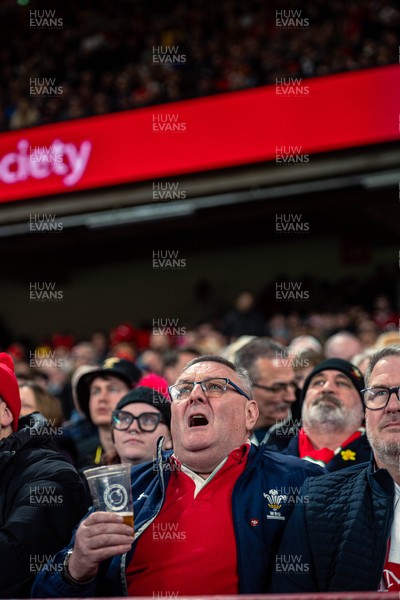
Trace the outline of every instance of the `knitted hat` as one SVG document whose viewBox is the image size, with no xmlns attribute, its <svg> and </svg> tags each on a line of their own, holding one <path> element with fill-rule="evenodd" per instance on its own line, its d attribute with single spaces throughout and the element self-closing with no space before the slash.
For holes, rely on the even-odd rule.
<svg viewBox="0 0 400 600">
<path fill-rule="evenodd" d="M 127 393 L 118 403 L 115 410 L 121 410 L 128 405 L 134 403 L 146 403 L 158 409 L 164 418 L 166 425 L 170 428 L 171 415 L 170 402 L 164 395 L 149 387 L 139 386 Z"/>
<path fill-rule="evenodd" d="M 14 373 L 14 364 L 12 358 L 6 353 L 2 352 L 0 355 L 0 396 L 7 405 L 13 416 L 13 421 L 12 425 L 15 432 L 18 428 L 18 420 L 21 409 L 21 404 L 19 388 L 17 379 Z"/>
<path fill-rule="evenodd" d="M 336 370 L 345 374 L 352 382 L 359 394 L 362 402 L 363 402 L 361 391 L 364 387 L 364 378 L 362 372 L 354 365 L 350 362 L 346 360 L 338 358 L 332 358 L 323 361 L 317 364 L 305 380 L 302 392 L 302 401 L 303 401 L 312 378 L 319 373 L 326 370 Z"/>
<path fill-rule="evenodd" d="M 99 368 L 83 373 L 76 383 L 76 391 L 77 403 L 81 411 L 91 420 L 89 408 L 90 390 L 90 386 L 95 378 L 109 375 L 118 378 L 127 384 L 128 388 L 133 388 L 138 382 L 141 377 L 141 372 L 133 362 L 115 357 L 108 357 Z"/>
</svg>

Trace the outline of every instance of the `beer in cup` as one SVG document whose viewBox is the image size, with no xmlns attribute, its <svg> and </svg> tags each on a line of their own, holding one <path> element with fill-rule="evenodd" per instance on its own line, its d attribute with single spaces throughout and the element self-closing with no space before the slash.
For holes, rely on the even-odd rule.
<svg viewBox="0 0 400 600">
<path fill-rule="evenodd" d="M 134 522 L 131 482 L 130 471 L 131 473 L 131 465 L 125 464 L 118 464 L 88 469 L 83 472 L 87 480 L 95 509 L 100 511 L 111 512 L 118 514 L 123 517 L 123 522 L 133 528 Z"/>
</svg>

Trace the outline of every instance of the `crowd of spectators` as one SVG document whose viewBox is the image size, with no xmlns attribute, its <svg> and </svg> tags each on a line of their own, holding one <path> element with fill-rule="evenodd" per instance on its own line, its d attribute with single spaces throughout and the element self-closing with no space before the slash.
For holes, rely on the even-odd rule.
<svg viewBox="0 0 400 600">
<path fill-rule="evenodd" d="M 157 0 L 72 1 L 55 8 L 55 18 L 61 20 L 59 27 L 31 26 L 30 10 L 44 16 L 49 15 L 38 0 L 19 2 L 5 0 L 0 7 L 3 43 L 0 52 L 0 75 L 3 85 L 0 91 L 0 127 L 2 131 L 115 112 L 156 104 L 251 88 L 274 83 L 280 77 L 311 77 L 396 63 L 398 59 L 400 12 L 397 0 L 335 0 L 328 3 L 323 0 L 289 0 L 283 4 L 288 15 L 300 14 L 306 26 L 294 27 L 277 26 L 276 11 L 282 10 L 282 2 L 251 0 L 245 3 L 238 0 L 207 1 Z M 171 59 L 162 61 L 166 54 Z"/>
<path fill-rule="evenodd" d="M 315 310 L 304 316 L 295 311 L 286 314 L 276 313 L 264 320 L 262 313 L 255 307 L 253 294 L 243 290 L 239 295 L 232 309 L 226 312 L 218 323 L 204 322 L 192 327 L 181 327 L 180 335 L 170 335 L 167 327 L 165 333 L 137 328 L 130 323 L 122 323 L 110 331 L 96 331 L 84 341 L 68 334 L 55 334 L 41 340 L 32 341 L 30 345 L 25 341 L 16 340 L 0 349 L 10 353 L 14 360 L 16 374 L 20 382 L 31 381 L 42 387 L 61 401 L 64 421 L 70 419 L 74 412 L 73 390 L 74 374 L 79 367 L 99 365 L 107 357 L 116 357 L 135 362 L 144 374 L 153 373 L 165 377 L 170 385 L 174 382 L 184 364 L 196 355 L 209 354 L 222 355 L 234 361 L 236 351 L 254 336 L 267 336 L 287 347 L 296 355 L 306 352 L 310 363 L 315 355 L 320 359 L 338 356 L 353 361 L 363 370 L 369 350 L 391 343 L 400 343 L 400 315 L 392 306 L 387 296 L 379 295 L 374 299 L 373 309 L 369 312 L 359 305 L 354 305 L 339 311 Z M 57 423 L 61 419 L 57 408 Z M 50 418 L 55 416 L 49 411 Z"/>
</svg>

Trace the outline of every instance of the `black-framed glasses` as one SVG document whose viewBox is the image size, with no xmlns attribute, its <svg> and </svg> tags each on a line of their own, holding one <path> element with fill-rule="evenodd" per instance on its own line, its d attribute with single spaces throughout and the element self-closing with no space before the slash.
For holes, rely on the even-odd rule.
<svg viewBox="0 0 400 600">
<path fill-rule="evenodd" d="M 397 396 L 397 398 L 400 402 L 400 386 L 397 386 L 389 388 L 384 386 L 375 386 L 377 387 L 366 388 L 360 391 L 363 395 L 364 403 L 366 408 L 370 410 L 380 410 L 386 407 L 392 394 L 395 393 Z"/>
<path fill-rule="evenodd" d="M 256 388 L 259 388 L 272 393 L 279 393 L 287 390 L 288 387 L 292 389 L 292 391 L 296 392 L 298 388 L 296 381 L 289 381 L 291 382 L 283 383 L 279 383 L 269 387 L 259 384 L 255 383 L 251 384 Z"/>
<path fill-rule="evenodd" d="M 136 419 L 137 421 L 139 429 L 144 432 L 153 432 L 160 423 L 166 423 L 160 413 L 148 412 L 142 413 L 138 416 L 134 416 L 129 412 L 121 410 L 114 410 L 112 413 L 112 427 L 119 431 L 127 430 Z"/>
<path fill-rule="evenodd" d="M 172 402 L 179 403 L 187 400 L 197 384 L 201 386 L 201 388 L 207 397 L 220 397 L 226 393 L 228 385 L 232 386 L 235 391 L 250 401 L 250 398 L 243 390 L 228 378 L 221 378 L 217 377 L 215 378 L 210 378 L 202 381 L 192 382 L 184 382 L 173 385 L 168 388 L 169 394 Z"/>
</svg>

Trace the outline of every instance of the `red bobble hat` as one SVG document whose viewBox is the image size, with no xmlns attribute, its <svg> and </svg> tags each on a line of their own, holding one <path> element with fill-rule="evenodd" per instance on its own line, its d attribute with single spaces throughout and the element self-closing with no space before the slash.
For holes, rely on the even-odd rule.
<svg viewBox="0 0 400 600">
<path fill-rule="evenodd" d="M 12 358 L 7 353 L 1 352 L 0 355 L 0 396 L 7 405 L 13 416 L 13 430 L 17 432 L 18 426 L 18 420 L 21 409 L 21 404 L 19 388 L 17 379 L 14 373 L 14 364 Z"/>
<path fill-rule="evenodd" d="M 154 373 L 150 373 L 142 377 L 139 381 L 137 385 L 153 389 L 167 397 L 169 400 L 168 389 L 168 381 L 162 377 Z"/>
</svg>

